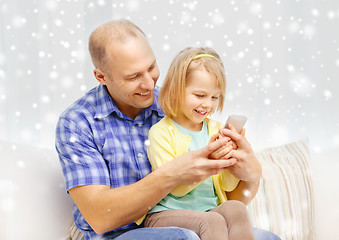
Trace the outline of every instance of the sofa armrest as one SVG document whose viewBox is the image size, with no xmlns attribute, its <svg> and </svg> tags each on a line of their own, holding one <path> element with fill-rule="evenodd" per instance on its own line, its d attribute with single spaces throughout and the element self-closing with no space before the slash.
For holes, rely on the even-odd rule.
<svg viewBox="0 0 339 240">
<path fill-rule="evenodd" d="M 66 192 L 62 172 L 55 149 L 47 149 L 25 145 L 12 143 L 4 141 L 0 141 L 0 207 L 0 224 L 1 228 L 0 235 L 0 239 L 65 239 L 69 238 L 69 228 L 73 222 L 72 211 L 72 201 Z"/>
</svg>

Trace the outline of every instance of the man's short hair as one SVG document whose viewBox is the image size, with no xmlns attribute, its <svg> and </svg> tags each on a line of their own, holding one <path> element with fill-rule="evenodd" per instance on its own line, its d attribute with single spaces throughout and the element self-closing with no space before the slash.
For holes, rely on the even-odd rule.
<svg viewBox="0 0 339 240">
<path fill-rule="evenodd" d="M 145 36 L 145 35 L 141 29 L 133 23 L 124 19 L 119 20 L 114 20 L 106 23 L 100 26 L 93 31 L 90 36 L 89 41 L 89 46 L 88 46 L 92 61 L 93 65 L 97 68 L 100 69 L 104 68 L 107 61 L 107 47 L 111 44 L 121 44 L 125 43 L 129 39 L 138 37 L 142 35 Z"/>
</svg>

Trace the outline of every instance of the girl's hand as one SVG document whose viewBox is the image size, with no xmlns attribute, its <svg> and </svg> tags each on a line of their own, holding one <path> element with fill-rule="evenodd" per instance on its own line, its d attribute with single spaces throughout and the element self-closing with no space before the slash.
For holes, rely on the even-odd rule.
<svg viewBox="0 0 339 240">
<path fill-rule="evenodd" d="M 236 144 L 229 137 L 225 137 L 222 133 L 222 129 L 219 129 L 218 133 L 215 134 L 210 138 L 209 143 L 213 142 L 219 139 L 226 139 L 227 143 L 223 146 L 213 152 L 209 155 L 210 158 L 215 159 L 228 159 L 224 157 L 232 150 L 237 148 Z"/>
</svg>

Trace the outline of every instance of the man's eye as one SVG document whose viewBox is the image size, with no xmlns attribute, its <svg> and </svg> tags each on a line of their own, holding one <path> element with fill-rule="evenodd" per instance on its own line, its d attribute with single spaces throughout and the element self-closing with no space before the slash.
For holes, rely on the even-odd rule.
<svg viewBox="0 0 339 240">
<path fill-rule="evenodd" d="M 139 75 L 134 75 L 132 76 L 131 76 L 127 79 L 129 80 L 133 80 L 137 79 Z"/>
<path fill-rule="evenodd" d="M 153 64 L 149 69 L 149 71 L 152 71 L 155 67 Z"/>
</svg>

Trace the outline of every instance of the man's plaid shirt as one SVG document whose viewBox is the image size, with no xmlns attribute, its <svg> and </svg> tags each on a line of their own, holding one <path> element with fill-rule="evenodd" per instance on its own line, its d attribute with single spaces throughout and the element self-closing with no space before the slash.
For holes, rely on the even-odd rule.
<svg viewBox="0 0 339 240">
<path fill-rule="evenodd" d="M 100 84 L 100 85 L 92 89 L 62 113 L 59 119 L 56 130 L 56 147 L 62 167 L 66 185 L 66 190 L 79 186 L 96 184 L 103 185 L 107 185 L 113 188 L 124 186 L 137 182 L 151 172 L 151 166 L 148 160 L 145 143 L 147 142 L 149 129 L 162 118 L 164 114 L 157 101 L 159 90 L 157 86 L 155 90 L 155 101 L 150 107 L 143 109 L 136 118 L 132 120 L 118 109 L 108 92 L 105 86 Z M 76 226 L 84 232 L 86 239 L 97 236 L 85 220 L 74 203 L 73 210 L 73 214 Z M 131 229 L 136 227 L 135 223 L 124 226 L 118 229 Z"/>
</svg>

